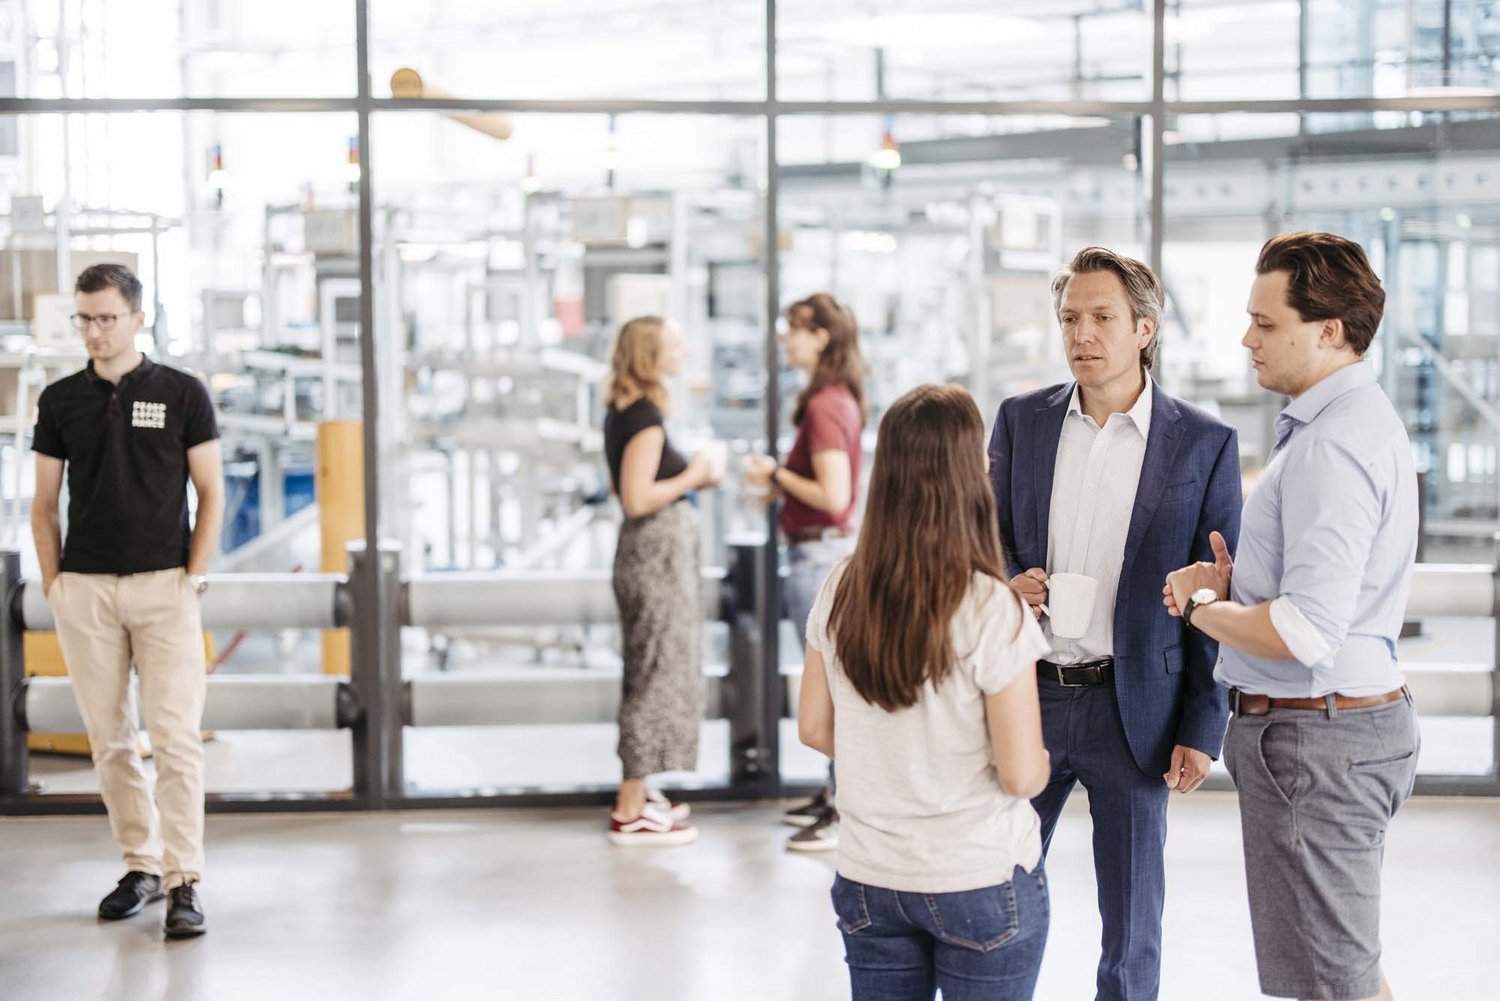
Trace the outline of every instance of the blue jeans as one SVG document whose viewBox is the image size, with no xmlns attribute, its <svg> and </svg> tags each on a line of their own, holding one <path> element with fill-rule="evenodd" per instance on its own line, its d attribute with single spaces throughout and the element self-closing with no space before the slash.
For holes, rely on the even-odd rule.
<svg viewBox="0 0 1500 1001">
<path fill-rule="evenodd" d="M 821 541 L 789 544 L 786 555 L 788 571 L 784 584 L 784 600 L 788 617 L 793 622 L 805 654 L 806 644 L 806 623 L 823 583 L 836 563 L 853 551 L 855 541 L 851 536 Z M 829 763 L 829 785 L 832 789 L 835 784 L 834 765 Z"/>
<path fill-rule="evenodd" d="M 788 617 L 794 624 L 799 639 L 805 651 L 806 639 L 805 634 L 807 620 L 821 587 L 834 565 L 853 551 L 855 541 L 851 536 L 829 540 L 791 544 L 786 548 L 787 572 L 784 584 L 784 600 Z"/>
<path fill-rule="evenodd" d="M 892 891 L 836 877 L 831 893 L 849 965 L 853 1001 L 931 1001 L 940 987 L 944 1001 L 1025 1001 L 1032 998 L 1044 950 L 1049 920 L 1049 900 L 1041 865 L 1032 874 L 1017 866 L 1009 882 L 970 891 L 928 894 Z"/>
</svg>

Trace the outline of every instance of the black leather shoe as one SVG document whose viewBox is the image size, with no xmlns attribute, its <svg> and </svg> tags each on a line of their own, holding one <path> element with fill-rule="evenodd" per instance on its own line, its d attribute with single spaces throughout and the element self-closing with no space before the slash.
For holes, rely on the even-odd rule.
<svg viewBox="0 0 1500 1001">
<path fill-rule="evenodd" d="M 206 923 L 196 887 L 194 882 L 187 882 L 168 891 L 169 902 L 164 927 L 165 936 L 170 939 L 178 939 L 198 936 L 206 933 Z"/>
<path fill-rule="evenodd" d="M 118 881 L 117 887 L 100 902 L 98 909 L 98 917 L 105 920 L 119 920 L 131 917 L 140 912 L 146 904 L 162 899 L 161 877 L 138 871 L 131 871 Z"/>
</svg>

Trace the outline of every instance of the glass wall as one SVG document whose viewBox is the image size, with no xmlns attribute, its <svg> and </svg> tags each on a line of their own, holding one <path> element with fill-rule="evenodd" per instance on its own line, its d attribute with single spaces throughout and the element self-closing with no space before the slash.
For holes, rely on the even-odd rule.
<svg viewBox="0 0 1500 1001">
<path fill-rule="evenodd" d="M 1067 374 L 1047 292 L 1050 275 L 1067 252 L 1097 242 L 1145 257 L 1150 228 L 1138 150 L 1150 119 L 1047 116 L 899 116 L 797 116 L 780 120 L 781 287 L 789 300 L 829 287 L 855 309 L 871 371 L 872 427 L 885 406 L 918 382 L 955 381 L 968 386 L 988 414 L 1003 396 L 1045 384 Z"/>
<path fill-rule="evenodd" d="M 1499 516 L 1500 489 L 1494 458 L 1499 428 L 1494 424 L 1500 305 L 1500 229 L 1500 119 L 1492 115 L 1454 123 L 1418 114 L 1332 130 L 1319 114 L 1303 116 L 1314 135 L 1299 134 L 1296 117 L 1184 116 L 1174 123 L 1167 161 L 1164 274 L 1174 298 L 1179 328 L 1165 356 L 1170 377 L 1191 394 L 1227 401 L 1242 395 L 1263 417 L 1245 430 L 1264 431 L 1279 405 L 1256 390 L 1237 345 L 1255 253 L 1265 237 L 1291 229 L 1326 229 L 1361 242 L 1382 275 L 1388 295 L 1384 326 L 1371 351 L 1387 390 L 1405 416 L 1425 485 L 1423 539 L 1427 561 L 1488 560 Z M 1244 459 L 1258 467 L 1268 450 L 1262 433 L 1242 437 Z M 1248 138 L 1203 141 L 1227 133 Z"/>
<path fill-rule="evenodd" d="M 1238 427 L 1246 481 L 1252 483 L 1274 440 L 1272 430 L 1283 400 L 1258 389 L 1238 343 L 1245 330 L 1244 310 L 1258 247 L 1270 234 L 1316 228 L 1346 235 L 1364 245 L 1387 290 L 1385 321 L 1370 353 L 1385 389 L 1405 419 L 1419 473 L 1422 525 L 1419 559 L 1426 562 L 1491 562 L 1500 521 L 1500 485 L 1495 459 L 1500 432 L 1496 409 L 1500 338 L 1500 119 L 1492 113 L 1452 122 L 1437 114 L 1378 112 L 1360 115 L 1182 116 L 1173 122 L 1166 164 L 1164 276 L 1171 306 L 1163 353 L 1165 378 L 1187 397 L 1212 402 Z M 1410 625 L 1400 655 L 1415 666 L 1436 662 L 1458 671 L 1492 669 L 1490 624 L 1458 619 L 1435 619 Z M 1436 772 L 1483 772 L 1492 766 L 1491 722 L 1480 719 L 1424 719 L 1424 769 Z"/>
<path fill-rule="evenodd" d="M 570 0 L 542 5 L 481 0 L 447 0 L 417 4 L 395 0 L 370 0 L 372 78 L 377 95 L 514 99 L 763 99 L 765 94 L 765 16 L 763 0 Z M 402 91 L 403 86 L 422 86 L 420 93 Z"/>
<path fill-rule="evenodd" d="M 347 539 L 363 533 L 358 526 L 341 526 L 317 495 L 332 486 L 357 500 L 362 490 L 357 463 L 340 483 L 318 475 L 317 439 L 327 421 L 359 421 L 362 411 L 357 319 L 359 242 L 347 147 L 358 126 L 353 113 L 300 114 L 148 113 L 31 115 L 15 119 L 16 154 L 0 157 L 5 233 L 0 255 L 0 479 L 6 496 L 3 544 L 20 548 L 25 576 L 38 573 L 28 524 L 34 462 L 29 450 L 35 402 L 44 385 L 86 364 L 81 336 L 70 327 L 73 279 L 85 267 L 100 262 L 123 262 L 144 281 L 146 323 L 137 345 L 156 360 L 192 372 L 206 382 L 217 408 L 226 481 L 226 512 L 215 572 L 342 571 L 343 563 L 323 565 L 324 536 L 343 530 Z M 265 776 L 229 763 L 246 754 L 283 756 L 301 747 L 315 766 L 278 778 L 277 788 L 340 788 L 349 784 L 347 736 L 240 732 L 210 746 L 215 791 L 263 788 Z M 212 632 L 207 639 L 215 672 L 273 674 L 348 672 L 347 649 L 327 652 L 319 632 Z M 61 673 L 62 662 L 49 633 L 28 636 L 27 668 L 35 673 Z M 55 790 L 92 778 L 65 760 L 47 758 L 35 768 Z M 71 744 L 33 734 L 35 747 Z"/>
<path fill-rule="evenodd" d="M 855 101 L 891 98 L 958 101 L 1035 99 L 1140 101 L 1151 97 L 1152 15 L 1140 5 L 1077 0 L 1040 4 L 998 3 L 987 0 L 834 0 L 830 2 L 778 5 L 777 64 L 779 98 L 800 100 Z"/>
<path fill-rule="evenodd" d="M 1100 242 L 1144 258 L 1149 224 L 1139 146 L 1150 119 L 1047 116 L 808 116 L 779 120 L 780 290 L 788 303 L 819 290 L 829 290 L 859 318 L 862 349 L 868 363 L 865 474 L 871 469 L 876 429 L 884 409 L 913 386 L 925 382 L 955 382 L 970 388 L 987 420 L 1004 397 L 1068 378 L 1049 291 L 1051 272 L 1076 248 Z M 783 771 L 789 777 L 816 780 L 821 757 L 801 746 L 789 725 L 782 739 Z M 791 409 L 802 373 L 784 370 L 781 451 L 792 445 Z M 781 644 L 783 671 L 800 673 L 803 659 L 791 622 Z"/>
<path fill-rule="evenodd" d="M 383 383 L 393 404 L 385 438 L 385 535 L 401 540 L 410 573 L 505 570 L 608 574 L 620 520 L 602 452 L 602 388 L 616 331 L 640 314 L 671 317 L 686 345 L 685 371 L 671 386 L 670 435 L 686 455 L 712 439 L 726 440 L 733 455 L 764 449 L 764 126 L 757 118 L 638 115 L 510 115 L 507 141 L 448 117 L 426 113 L 386 113 L 374 121 L 378 279 L 375 288 Z M 511 788 L 609 784 L 616 772 L 613 724 L 511 726 L 488 733 L 445 728 L 408 730 L 408 779 L 417 790 L 452 787 L 454 761 L 466 761 L 466 783 Z M 614 628 L 580 624 L 550 629 L 484 626 L 408 632 L 403 650 L 404 673 L 462 672 L 519 684 L 542 677 L 583 692 L 620 683 Z M 724 567 L 730 556 L 726 540 L 764 529 L 764 512 L 741 495 L 737 461 L 720 489 L 697 495 L 705 564 Z M 724 785 L 729 775 L 725 723 L 705 720 L 701 769 L 683 782 Z M 717 624 L 708 631 L 705 658 L 711 676 L 725 673 L 727 630 Z"/>
<path fill-rule="evenodd" d="M 868 453 L 882 409 L 919 381 L 962 382 L 989 415 L 1005 396 L 1067 378 L 1047 287 L 1051 273 L 1082 245 L 1105 244 L 1158 265 L 1170 295 L 1158 375 L 1169 390 L 1214 409 L 1239 428 L 1247 483 L 1259 468 L 1279 402 L 1256 388 L 1239 341 L 1255 252 L 1269 234 L 1301 227 L 1343 232 L 1367 247 L 1390 293 L 1386 323 L 1371 355 L 1410 432 L 1423 482 L 1423 560 L 1492 563 L 1500 506 L 1500 17 L 1478 0 L 1166 0 L 1162 3 L 867 0 L 775 5 L 775 103 L 767 102 L 767 0 L 562 0 L 548 5 L 360 0 L 311 5 L 239 0 L 0 0 L 0 361 L 0 531 L 30 569 L 28 428 L 39 388 L 83 361 L 62 318 L 73 274 L 96 259 L 129 260 L 147 283 L 147 349 L 206 378 L 221 414 L 231 494 L 218 571 L 338 569 L 347 537 L 399 542 L 407 575 L 547 573 L 606 581 L 619 521 L 600 450 L 601 388 L 613 335 L 629 316 L 660 312 L 682 328 L 688 369 L 674 386 L 670 433 L 685 450 L 721 438 L 735 457 L 723 488 L 699 498 L 705 565 L 728 566 L 743 549 L 761 560 L 737 596 L 760 620 L 739 651 L 795 685 L 801 659 L 791 623 L 776 621 L 768 515 L 738 487 L 742 455 L 788 448 L 799 375 L 776 361 L 777 314 L 791 301 L 824 288 L 853 305 L 870 365 Z M 612 625 L 584 621 L 404 631 L 396 652 L 404 681 L 446 675 L 576 686 L 579 724 L 407 729 L 403 751 L 410 789 L 595 790 L 617 778 L 613 728 L 586 700 L 618 683 L 618 639 Z M 347 741 L 313 736 L 225 734 L 220 788 L 332 788 L 348 781 Z M 225 671 L 312 672 L 338 659 L 315 633 L 214 636 Z M 698 786 L 729 784 L 733 750 L 722 702 L 747 690 L 719 682 L 736 642 L 719 622 L 705 636 L 709 702 Z M 1493 665 L 1492 623 L 1445 618 L 1412 625 L 1402 657 L 1470 670 Z M 1424 771 L 1479 774 L 1492 766 L 1492 720 L 1432 721 Z M 373 450 L 355 434 L 330 454 L 351 462 L 353 521 L 313 495 L 320 424 L 373 420 Z M 821 763 L 783 727 L 778 768 L 757 789 L 819 779 Z M 367 15 L 369 100 L 359 97 L 356 25 Z M 1164 21 L 1163 61 L 1153 65 L 1156 15 Z M 409 107 L 418 97 L 456 100 L 442 110 Z M 361 504 L 373 494 L 379 519 L 365 525 Z M 286 770 L 288 758 L 334 764 Z M 1158 121 L 1166 155 L 1151 154 Z"/>
<path fill-rule="evenodd" d="M 1497 82 L 1495 58 L 1500 44 L 1500 28 L 1493 4 L 1482 0 L 1173 0 L 1167 4 L 1165 27 L 1167 97 L 1187 100 L 1385 98 L 1493 93 Z"/>
<path fill-rule="evenodd" d="M 0 0 L 0 95 L 42 98 L 154 99 L 180 97 L 315 97 L 352 96 L 355 92 L 355 4 L 338 2 L 308 3 L 292 0 L 129 0 Z"/>
<path fill-rule="evenodd" d="M 0 183 L 5 189 L 5 263 L 0 268 L 0 321 L 34 405 L 36 388 L 24 366 L 39 366 L 42 375 L 84 365 L 83 346 L 67 323 L 73 277 L 90 264 L 114 259 L 133 267 L 146 286 L 143 351 L 204 376 L 217 400 L 231 487 L 223 544 L 226 569 L 285 569 L 317 563 L 316 554 L 289 534 L 278 548 L 265 539 L 312 502 L 313 446 L 319 421 L 359 418 L 362 410 L 356 325 L 359 246 L 346 145 L 358 126 L 350 114 L 277 115 L 160 112 L 139 114 L 39 115 L 18 119 L 19 153 L 0 159 Z M 257 556 L 234 555 L 253 541 Z"/>
</svg>

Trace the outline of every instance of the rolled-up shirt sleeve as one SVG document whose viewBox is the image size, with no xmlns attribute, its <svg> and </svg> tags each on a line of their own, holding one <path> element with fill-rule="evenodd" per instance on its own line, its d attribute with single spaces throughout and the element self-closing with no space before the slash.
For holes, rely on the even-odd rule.
<svg viewBox="0 0 1500 1001">
<path fill-rule="evenodd" d="M 1363 458 L 1336 441 L 1324 439 L 1298 454 L 1281 481 L 1290 487 L 1281 496 L 1284 533 L 1284 569 L 1279 596 L 1270 605 L 1271 621 L 1293 656 L 1310 668 L 1329 660 L 1343 644 L 1349 630 L 1385 502 L 1379 483 L 1385 478 L 1374 476 Z"/>
</svg>

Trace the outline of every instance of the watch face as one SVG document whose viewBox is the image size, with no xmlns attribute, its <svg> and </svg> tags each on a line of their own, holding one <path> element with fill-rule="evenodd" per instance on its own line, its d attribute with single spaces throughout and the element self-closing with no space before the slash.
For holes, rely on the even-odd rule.
<svg viewBox="0 0 1500 1001">
<path fill-rule="evenodd" d="M 1211 603 L 1219 600 L 1216 592 L 1210 588 L 1203 588 L 1194 592 L 1191 596 L 1191 600 L 1196 604 L 1201 605 Z"/>
</svg>

